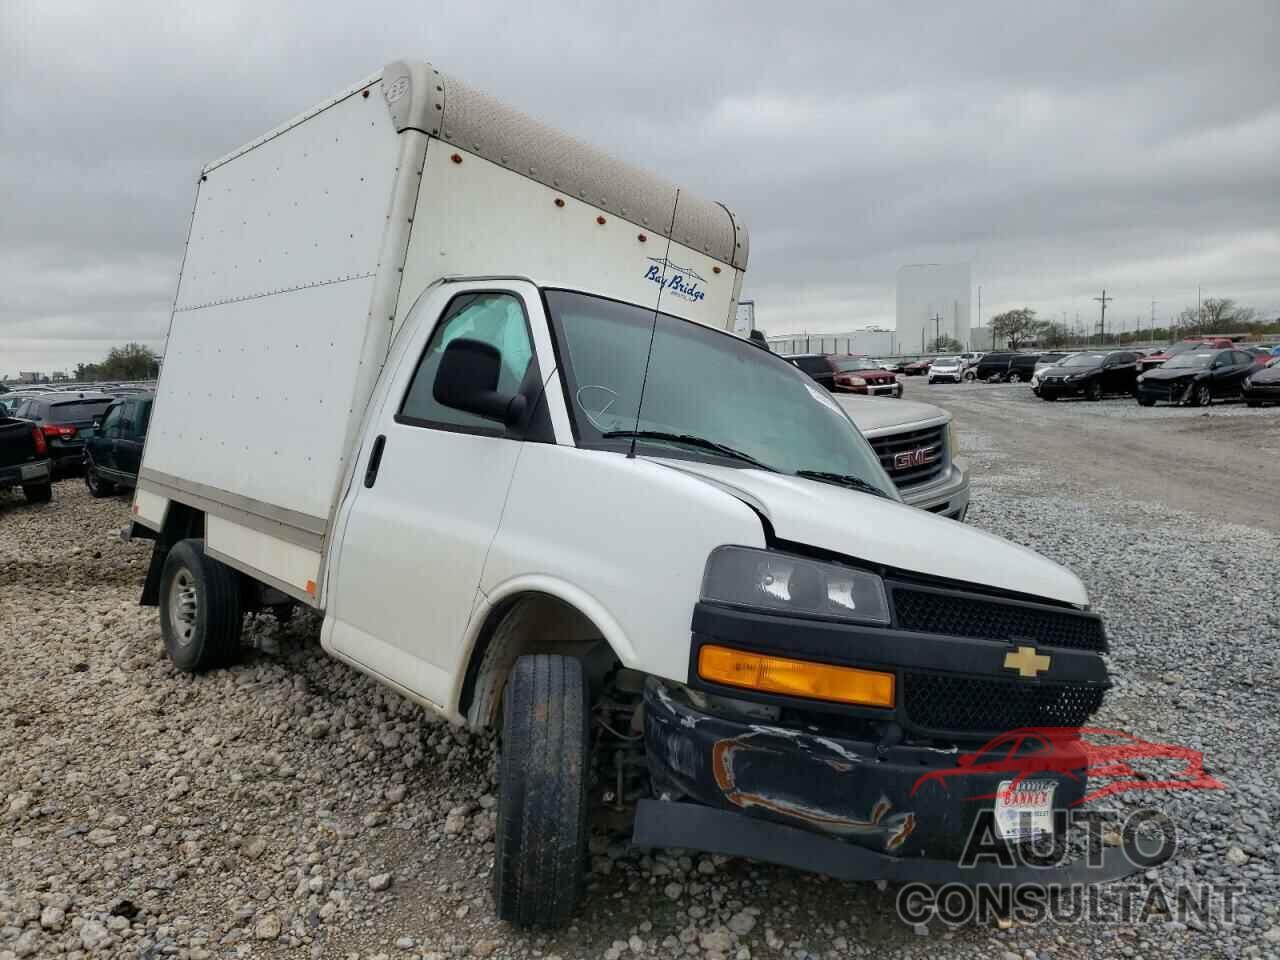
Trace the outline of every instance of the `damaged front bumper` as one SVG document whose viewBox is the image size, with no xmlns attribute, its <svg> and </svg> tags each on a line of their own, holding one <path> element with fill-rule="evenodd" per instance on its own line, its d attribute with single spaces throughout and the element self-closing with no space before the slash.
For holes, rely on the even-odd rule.
<svg viewBox="0 0 1280 960">
<path fill-rule="evenodd" d="M 957 777 L 956 751 L 914 746 L 880 746 L 825 733 L 728 718 L 702 710 L 690 702 L 687 691 L 651 678 L 645 692 L 645 745 L 656 799 L 639 802 L 633 842 L 639 846 L 681 847 L 755 858 L 848 879 L 971 883 L 989 881 L 1055 883 L 1070 882 L 1070 869 L 1029 868 L 1030 876 L 1019 879 L 1008 868 L 959 866 L 960 855 L 982 811 L 992 811 L 996 791 L 1014 774 L 966 770 Z M 1084 756 L 1079 770 L 1037 772 L 1035 779 L 1055 781 L 1054 806 L 1066 809 L 1085 795 Z M 1106 866 L 1092 865 L 1090 881 L 1118 878 L 1140 868 L 1119 863 L 1113 851 Z"/>
</svg>

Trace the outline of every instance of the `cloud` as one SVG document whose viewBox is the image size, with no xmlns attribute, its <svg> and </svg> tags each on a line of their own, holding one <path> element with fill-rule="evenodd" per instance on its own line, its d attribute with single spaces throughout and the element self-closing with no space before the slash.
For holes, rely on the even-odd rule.
<svg viewBox="0 0 1280 960">
<path fill-rule="evenodd" d="M 757 301 L 757 320 L 772 333 L 892 323 L 895 273 L 902 263 L 971 261 L 986 313 L 1026 303 L 1049 315 L 1091 311 L 1096 291 L 1107 285 L 1117 317 L 1194 303 L 1196 285 L 1280 314 L 1280 195 L 1273 170 L 1280 146 L 1279 14 L 1273 2 L 1109 3 L 1104 18 L 1086 8 L 1005 2 L 901 7 L 833 2 L 792 5 L 689 4 L 603 5 L 552 0 L 528 5 L 255 0 L 214 4 L 152 0 L 7 0 L 0 13 L 0 373 L 97 359 L 113 342 L 162 341 L 200 167 L 394 58 L 421 55 L 533 115 L 729 205 L 747 221 L 754 241 L 745 292 Z"/>
</svg>

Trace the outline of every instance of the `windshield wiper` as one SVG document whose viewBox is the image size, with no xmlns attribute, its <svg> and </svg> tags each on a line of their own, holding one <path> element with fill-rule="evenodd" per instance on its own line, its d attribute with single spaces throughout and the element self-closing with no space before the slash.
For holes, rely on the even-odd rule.
<svg viewBox="0 0 1280 960">
<path fill-rule="evenodd" d="M 794 475 L 805 478 L 847 487 L 853 489 L 873 494 L 888 499 L 893 499 L 887 493 L 880 488 L 857 476 L 817 470 L 797 470 Z"/>
<path fill-rule="evenodd" d="M 670 442 L 712 451 L 725 457 L 747 463 L 758 468 L 772 472 L 778 472 L 776 469 L 758 460 L 750 455 L 718 442 L 694 435 L 647 430 L 634 431 L 626 430 L 616 430 L 603 433 L 602 437 L 607 439 L 633 436 L 642 440 L 646 439 Z"/>
</svg>

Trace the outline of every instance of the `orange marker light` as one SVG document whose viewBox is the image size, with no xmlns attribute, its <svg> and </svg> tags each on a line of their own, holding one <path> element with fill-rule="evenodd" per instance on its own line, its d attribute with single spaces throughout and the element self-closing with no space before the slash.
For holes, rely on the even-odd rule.
<svg viewBox="0 0 1280 960">
<path fill-rule="evenodd" d="M 307 580 L 305 587 L 305 591 L 310 595 L 314 596 L 316 592 L 316 583 L 312 580 Z"/>
<path fill-rule="evenodd" d="M 698 675 L 706 681 L 783 696 L 793 696 L 875 707 L 893 707 L 895 692 L 895 678 L 893 674 L 757 654 L 711 645 L 700 648 L 698 660 Z"/>
</svg>

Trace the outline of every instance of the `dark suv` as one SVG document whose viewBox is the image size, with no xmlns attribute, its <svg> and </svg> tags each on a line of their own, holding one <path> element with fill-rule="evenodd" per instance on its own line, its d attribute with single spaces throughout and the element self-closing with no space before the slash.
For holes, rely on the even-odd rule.
<svg viewBox="0 0 1280 960">
<path fill-rule="evenodd" d="M 1007 382 L 1013 383 L 1030 382 L 1036 366 L 1042 355 L 1038 353 L 1018 353 L 1011 358 L 1005 378 Z"/>
<path fill-rule="evenodd" d="M 1081 395 L 1090 400 L 1098 400 L 1108 394 L 1134 395 L 1138 370 L 1138 356 L 1133 352 L 1119 351 L 1110 353 L 1086 352 L 1075 354 L 1043 372 L 1040 379 L 1039 394 L 1042 399 L 1051 401 L 1063 396 Z"/>
<path fill-rule="evenodd" d="M 975 369 L 976 378 L 981 381 L 996 382 L 1003 381 L 1009 370 L 1010 363 L 1017 354 L 1010 352 L 992 352 L 984 355 L 979 361 Z"/>
<path fill-rule="evenodd" d="M 78 469 L 82 463 L 84 443 L 82 432 L 93 425 L 95 419 L 103 413 L 112 402 L 112 398 L 98 394 L 59 392 L 28 398 L 12 412 L 11 416 L 32 421 L 38 426 L 45 437 L 55 476 L 64 475 Z"/>
<path fill-rule="evenodd" d="M 136 485 L 145 437 L 154 401 L 154 393 L 149 391 L 116 398 L 107 409 L 93 429 L 87 433 L 84 453 L 86 486 L 94 497 L 103 497 L 113 493 L 117 485 L 132 487 Z"/>
</svg>

